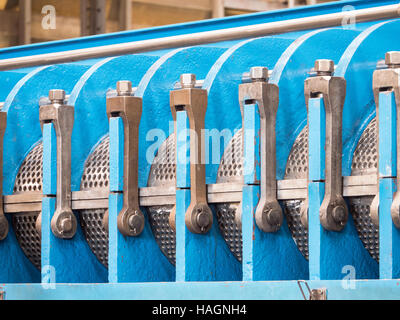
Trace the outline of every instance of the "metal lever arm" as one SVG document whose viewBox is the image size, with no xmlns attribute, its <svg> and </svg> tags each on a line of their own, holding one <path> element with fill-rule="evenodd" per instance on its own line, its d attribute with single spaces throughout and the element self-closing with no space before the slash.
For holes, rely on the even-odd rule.
<svg viewBox="0 0 400 320">
<path fill-rule="evenodd" d="M 385 59 L 389 69 L 376 70 L 373 75 L 373 90 L 376 107 L 376 114 L 379 133 L 379 96 L 381 92 L 393 92 L 395 97 L 396 109 L 396 136 L 397 143 L 396 147 L 397 151 L 397 163 L 396 176 L 397 190 L 394 195 L 391 207 L 391 214 L 393 222 L 397 228 L 400 228 L 400 168 L 400 122 L 399 124 L 400 116 L 400 52 L 387 52 Z M 388 175 L 386 177 L 392 177 L 394 172 L 380 172 L 377 177 L 378 181 L 377 188 L 377 193 L 371 205 L 370 212 L 371 218 L 375 225 L 379 226 L 379 182 L 380 174 Z M 379 142 L 376 146 L 379 154 Z M 379 162 L 380 160 L 378 156 L 378 171 L 379 169 Z"/>
<path fill-rule="evenodd" d="M 342 179 L 342 112 L 345 98 L 346 86 L 346 82 L 344 78 L 340 77 L 334 77 L 330 75 L 318 75 L 305 80 L 305 96 L 307 107 L 309 107 L 309 98 L 315 98 L 322 97 L 324 102 L 326 123 L 325 126 L 326 133 L 325 146 L 325 196 L 320 208 L 320 220 L 323 227 L 328 230 L 333 231 L 340 231 L 345 227 L 348 217 L 348 210 L 343 196 Z"/>
<path fill-rule="evenodd" d="M 212 212 L 208 205 L 207 200 L 205 174 L 205 165 L 202 160 L 204 158 L 202 153 L 201 140 L 203 133 L 206 109 L 207 109 L 207 91 L 203 89 L 193 88 L 184 88 L 177 90 L 171 91 L 170 98 L 171 109 L 174 120 L 176 121 L 176 112 L 181 109 L 186 111 L 189 119 L 190 133 L 190 167 L 191 189 L 191 202 L 185 214 L 185 223 L 188 229 L 194 233 L 203 234 L 208 232 L 212 226 L 213 218 Z"/>
<path fill-rule="evenodd" d="M 125 236 L 137 236 L 141 234 L 144 228 L 145 221 L 144 216 L 139 207 L 138 182 L 138 145 L 139 127 L 142 111 L 142 99 L 128 95 L 107 98 L 107 113 L 109 117 L 121 117 L 124 125 L 124 165 L 123 188 L 123 207 L 117 218 L 117 223 L 119 231 Z"/>
<path fill-rule="evenodd" d="M 255 218 L 258 227 L 265 232 L 276 232 L 282 224 L 283 218 L 282 210 L 277 199 L 276 164 L 276 115 L 279 103 L 279 89 L 277 85 L 266 82 L 266 79 L 255 79 L 250 83 L 244 83 L 239 86 L 239 98 L 242 115 L 247 104 L 257 103 L 260 114 L 260 145 L 261 173 L 260 189 L 261 195 L 256 211 Z"/>
<path fill-rule="evenodd" d="M 0 112 L 0 197 L 1 195 L 0 204 L 0 240 L 4 240 L 6 237 L 8 233 L 9 227 L 7 219 L 4 214 L 3 201 L 3 166 L 3 148 L 4 142 L 3 144 L 5 129 L 6 129 L 7 119 L 7 113 L 5 112 Z"/>
<path fill-rule="evenodd" d="M 52 100 L 52 104 L 41 106 L 39 113 L 40 121 L 42 126 L 46 123 L 52 123 L 56 134 L 57 152 L 57 174 L 56 209 L 51 221 L 51 228 L 54 235 L 59 238 L 69 239 L 75 235 L 77 226 L 76 218 L 72 211 L 71 206 L 71 137 L 74 119 L 74 109 L 72 106 L 64 105 L 62 100 L 56 101 Z"/>
</svg>

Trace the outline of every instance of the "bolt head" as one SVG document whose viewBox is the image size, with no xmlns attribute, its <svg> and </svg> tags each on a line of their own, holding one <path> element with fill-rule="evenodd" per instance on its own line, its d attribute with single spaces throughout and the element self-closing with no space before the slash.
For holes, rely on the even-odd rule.
<svg viewBox="0 0 400 320">
<path fill-rule="evenodd" d="M 73 228 L 72 220 L 69 218 L 65 218 L 61 220 L 60 225 L 62 232 L 67 233 L 71 232 Z"/>
<path fill-rule="evenodd" d="M 64 90 L 60 89 L 53 89 L 49 91 L 49 100 L 52 101 L 64 101 L 66 95 Z"/>
<path fill-rule="evenodd" d="M 140 230 L 142 225 L 142 220 L 140 216 L 136 213 L 134 214 L 132 214 L 128 219 L 128 224 L 131 230 Z"/>
<path fill-rule="evenodd" d="M 196 78 L 195 74 L 191 74 L 187 73 L 188 74 L 181 74 L 180 79 L 180 81 L 182 88 L 192 88 L 195 86 L 196 82 Z"/>
<path fill-rule="evenodd" d="M 400 66 L 400 51 L 389 51 L 391 52 L 387 52 L 385 56 L 385 61 L 386 65 L 391 66 Z"/>
<path fill-rule="evenodd" d="M 333 60 L 325 59 L 320 59 L 315 61 L 315 65 L 314 68 L 318 75 L 318 73 L 321 73 L 332 74 L 334 71 L 335 66 Z"/>
<path fill-rule="evenodd" d="M 279 210 L 275 209 L 268 209 L 266 213 L 267 219 L 269 224 L 273 226 L 280 226 L 281 222 L 281 213 Z"/>
<path fill-rule="evenodd" d="M 201 211 L 201 212 L 197 214 L 196 219 L 196 221 L 199 227 L 202 229 L 204 228 L 205 229 L 208 227 L 211 222 L 210 216 L 208 213 L 208 212 Z"/>
<path fill-rule="evenodd" d="M 268 68 L 264 67 L 256 66 L 250 69 L 250 79 L 253 81 L 257 80 L 261 80 L 266 81 L 268 78 Z"/>
<path fill-rule="evenodd" d="M 130 95 L 132 91 L 132 85 L 131 81 L 126 80 L 122 80 L 117 82 L 117 94 L 120 96 Z"/>
<path fill-rule="evenodd" d="M 332 216 L 335 221 L 340 223 L 341 222 L 345 221 L 346 217 L 346 210 L 343 206 L 339 205 L 334 208 L 333 207 Z"/>
</svg>

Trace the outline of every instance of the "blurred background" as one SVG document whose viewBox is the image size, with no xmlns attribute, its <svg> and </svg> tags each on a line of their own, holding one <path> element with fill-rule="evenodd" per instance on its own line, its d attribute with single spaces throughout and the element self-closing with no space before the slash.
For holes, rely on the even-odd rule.
<svg viewBox="0 0 400 320">
<path fill-rule="evenodd" d="M 329 0 L 0 0 L 0 47 L 5 47 L 91 35 L 127 30 L 145 28 L 163 25 L 243 14 L 261 11 L 273 10 L 320 3 L 331 1 Z"/>
</svg>

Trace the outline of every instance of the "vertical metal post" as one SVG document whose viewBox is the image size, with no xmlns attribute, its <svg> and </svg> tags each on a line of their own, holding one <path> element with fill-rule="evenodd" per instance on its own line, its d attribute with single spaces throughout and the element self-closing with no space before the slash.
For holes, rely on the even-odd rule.
<svg viewBox="0 0 400 320">
<path fill-rule="evenodd" d="M 101 34 L 106 32 L 106 15 L 105 10 L 106 0 L 81 0 L 80 4 L 81 30 L 81 36 L 93 35 L 97 34 Z"/>
<path fill-rule="evenodd" d="M 388 68 L 375 71 L 373 77 L 373 86 L 376 108 L 378 131 L 378 186 L 377 193 L 371 206 L 371 217 L 376 225 L 379 225 L 379 238 L 380 242 L 379 255 L 379 274 L 381 279 L 387 279 L 398 278 L 400 275 L 400 229 L 400 193 L 398 192 L 400 183 L 399 175 L 400 169 L 399 151 L 400 125 L 398 121 L 400 114 L 400 52 L 388 52 L 385 58 Z"/>
<path fill-rule="evenodd" d="M 119 3 L 119 15 L 120 31 L 129 30 L 132 28 L 132 0 L 120 0 Z"/>
<path fill-rule="evenodd" d="M 212 18 L 221 18 L 225 16 L 225 9 L 224 0 L 212 0 Z"/>
<path fill-rule="evenodd" d="M 19 10 L 20 8 L 19 15 L 19 44 L 23 45 L 24 44 L 30 44 L 31 42 L 31 25 L 32 13 L 31 0 L 19 0 Z"/>
</svg>

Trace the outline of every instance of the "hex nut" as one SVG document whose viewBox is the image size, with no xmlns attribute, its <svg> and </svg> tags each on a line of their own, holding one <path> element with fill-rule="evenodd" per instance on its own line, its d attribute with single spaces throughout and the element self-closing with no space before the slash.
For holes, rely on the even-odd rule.
<svg viewBox="0 0 400 320">
<path fill-rule="evenodd" d="M 387 52 L 385 56 L 385 61 L 386 65 L 391 66 L 400 66 L 400 51 L 389 51 L 391 52 Z"/>
<path fill-rule="evenodd" d="M 131 81 L 125 80 L 121 80 L 117 82 L 117 92 L 118 96 L 121 96 L 130 95 L 132 91 L 132 85 Z"/>
<path fill-rule="evenodd" d="M 334 72 L 335 64 L 334 66 L 334 61 L 327 59 L 319 59 L 315 61 L 315 65 L 314 68 L 316 73 L 317 71 L 317 74 L 331 74 Z"/>
<path fill-rule="evenodd" d="M 180 83 L 183 89 L 184 88 L 192 88 L 195 86 L 196 82 L 196 78 L 195 74 L 191 74 L 187 73 L 188 74 L 181 74 L 180 79 Z"/>
<path fill-rule="evenodd" d="M 264 67 L 256 66 L 250 69 L 250 78 L 252 81 L 259 80 L 264 80 L 264 81 L 268 79 L 268 68 Z"/>
<path fill-rule="evenodd" d="M 49 91 L 49 100 L 52 101 L 64 101 L 65 97 L 65 91 L 61 89 L 53 89 Z"/>
</svg>

